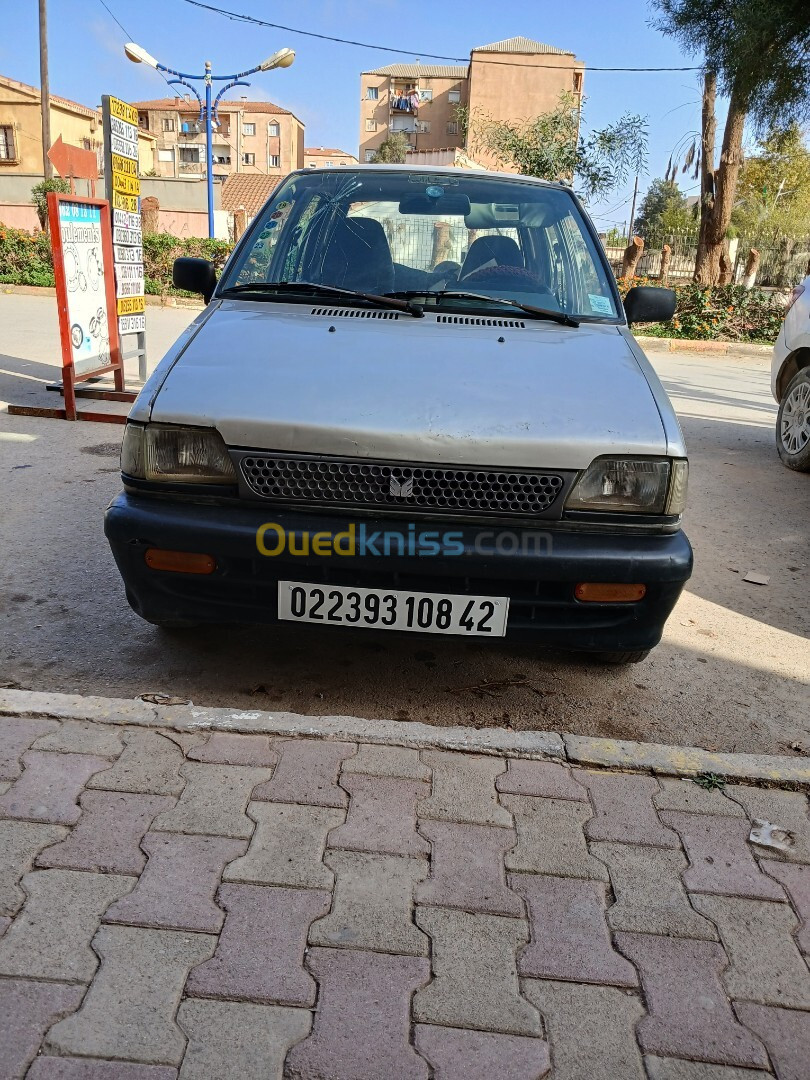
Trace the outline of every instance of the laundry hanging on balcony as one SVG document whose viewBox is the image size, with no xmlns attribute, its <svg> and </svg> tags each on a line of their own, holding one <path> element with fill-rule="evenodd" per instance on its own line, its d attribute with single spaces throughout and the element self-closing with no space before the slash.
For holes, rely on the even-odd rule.
<svg viewBox="0 0 810 1080">
<path fill-rule="evenodd" d="M 399 111 L 417 112 L 420 102 L 419 93 L 415 90 L 405 93 L 392 93 L 391 104 L 392 109 Z"/>
</svg>

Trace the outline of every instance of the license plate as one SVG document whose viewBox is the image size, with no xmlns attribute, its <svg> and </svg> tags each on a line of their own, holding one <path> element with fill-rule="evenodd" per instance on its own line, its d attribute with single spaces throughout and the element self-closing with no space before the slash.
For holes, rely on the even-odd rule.
<svg viewBox="0 0 810 1080">
<path fill-rule="evenodd" d="M 278 581 L 278 617 L 282 620 L 328 625 L 468 636 L 504 637 L 506 631 L 509 598 L 445 594 L 334 586 L 324 586 L 300 582 Z"/>
</svg>

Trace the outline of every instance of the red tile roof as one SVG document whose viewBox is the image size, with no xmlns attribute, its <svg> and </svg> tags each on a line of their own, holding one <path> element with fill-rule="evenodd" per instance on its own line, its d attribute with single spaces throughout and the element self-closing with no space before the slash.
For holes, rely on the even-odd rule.
<svg viewBox="0 0 810 1080">
<path fill-rule="evenodd" d="M 354 158 L 356 156 L 348 152 L 335 148 L 313 147 L 304 149 L 304 155 L 311 157 L 335 157 L 337 156 Z"/>
<path fill-rule="evenodd" d="M 52 105 L 66 108 L 86 116 L 97 118 L 97 110 L 51 93 L 50 98 Z M 0 84 L 23 92 L 40 100 L 40 88 L 0 75 Z"/>
<path fill-rule="evenodd" d="M 283 115 L 293 115 L 290 111 L 271 102 L 255 101 L 241 101 L 223 100 L 218 107 L 219 111 L 228 112 L 235 112 L 241 109 L 247 112 L 264 113 Z M 159 111 L 196 109 L 197 105 L 196 99 L 188 101 L 184 98 L 173 97 L 141 101 L 137 101 L 130 103 L 140 111 Z"/>
<path fill-rule="evenodd" d="M 254 173 L 231 173 L 222 185 L 221 204 L 223 210 L 233 212 L 240 208 L 244 208 L 250 218 L 255 215 L 280 182 L 280 177 L 266 174 Z"/>
</svg>

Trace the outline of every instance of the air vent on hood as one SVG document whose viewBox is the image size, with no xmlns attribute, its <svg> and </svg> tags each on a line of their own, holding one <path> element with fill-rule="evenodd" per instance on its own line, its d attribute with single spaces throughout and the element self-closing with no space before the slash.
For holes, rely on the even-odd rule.
<svg viewBox="0 0 810 1080">
<path fill-rule="evenodd" d="M 506 328 L 525 328 L 525 322 L 517 320 L 500 319 L 494 318 L 463 316 L 437 315 L 437 323 L 445 323 L 469 325 L 476 325 Z"/>
<path fill-rule="evenodd" d="M 387 310 L 374 310 L 350 308 L 336 308 L 316 307 L 311 310 L 311 315 L 318 316 L 326 316 L 332 318 L 348 318 L 397 320 L 399 316 L 398 312 Z"/>
</svg>

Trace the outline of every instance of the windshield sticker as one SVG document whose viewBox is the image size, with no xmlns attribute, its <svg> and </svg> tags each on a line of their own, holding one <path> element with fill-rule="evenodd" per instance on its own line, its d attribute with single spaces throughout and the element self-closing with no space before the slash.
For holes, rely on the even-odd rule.
<svg viewBox="0 0 810 1080">
<path fill-rule="evenodd" d="M 588 294 L 592 312 L 613 316 L 613 307 L 609 298 L 600 295 Z"/>
<path fill-rule="evenodd" d="M 409 183 L 436 185 L 442 187 L 458 186 L 459 182 L 457 178 L 440 174 L 431 174 L 418 173 L 409 175 L 408 179 Z"/>
</svg>

